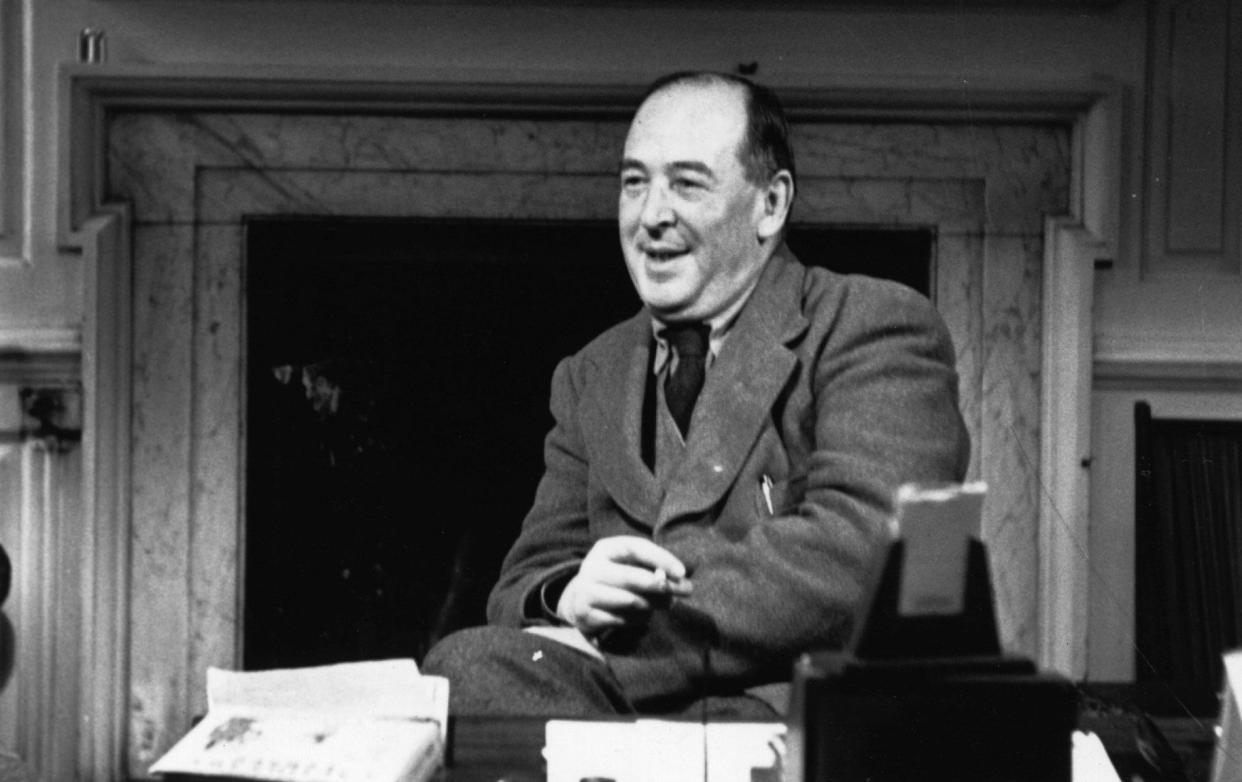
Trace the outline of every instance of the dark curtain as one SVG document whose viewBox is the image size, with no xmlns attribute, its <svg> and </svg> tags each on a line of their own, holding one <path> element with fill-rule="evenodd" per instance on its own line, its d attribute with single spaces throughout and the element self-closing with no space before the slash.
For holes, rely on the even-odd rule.
<svg viewBox="0 0 1242 782">
<path fill-rule="evenodd" d="M 1136 668 L 1138 679 L 1218 685 L 1222 675 L 1222 652 L 1238 646 L 1242 592 L 1242 422 L 1153 419 L 1149 404 L 1140 401 L 1136 406 L 1136 639 L 1139 652 Z"/>
</svg>

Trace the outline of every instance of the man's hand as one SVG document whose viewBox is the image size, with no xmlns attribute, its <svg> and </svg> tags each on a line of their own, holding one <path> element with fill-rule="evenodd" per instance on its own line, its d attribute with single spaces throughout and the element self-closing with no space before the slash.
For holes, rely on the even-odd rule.
<svg viewBox="0 0 1242 782">
<path fill-rule="evenodd" d="M 633 536 L 617 536 L 598 540 L 584 559 L 577 574 L 566 586 L 557 605 L 557 614 L 590 638 L 608 629 L 644 621 L 660 598 L 689 595 L 691 588 L 684 564 L 667 550 L 646 539 Z"/>
</svg>

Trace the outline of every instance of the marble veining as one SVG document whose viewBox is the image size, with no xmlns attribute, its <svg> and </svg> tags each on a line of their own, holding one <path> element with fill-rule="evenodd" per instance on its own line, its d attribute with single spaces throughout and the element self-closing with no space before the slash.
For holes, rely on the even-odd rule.
<svg viewBox="0 0 1242 782">
<path fill-rule="evenodd" d="M 299 214 L 444 217 L 493 217 L 498 215 L 552 219 L 610 219 L 615 217 L 615 184 L 613 176 L 549 176 L 532 174 L 484 173 L 358 172 L 299 170 L 276 173 L 229 169 L 203 169 L 199 171 L 199 220 L 213 225 L 236 222 L 238 214 Z"/>
<path fill-rule="evenodd" d="M 482 118 L 139 112 L 114 116 L 109 125 L 106 193 L 131 204 L 134 223 L 133 485 L 130 656 L 131 765 L 142 769 L 202 711 L 203 673 L 207 665 L 234 665 L 238 649 L 243 474 L 243 220 L 249 216 L 282 214 L 573 219 L 612 219 L 616 211 L 616 163 L 626 125 L 612 121 Z M 992 560 L 1003 642 L 1017 652 L 1033 655 L 1037 647 L 1040 372 L 1043 219 L 1068 210 L 1070 147 L 1068 130 L 1048 126 L 822 123 L 795 128 L 801 188 L 794 218 L 805 222 L 928 227 L 936 231 L 935 298 L 955 340 L 961 384 L 961 406 L 974 442 L 970 475 L 990 484 L 984 529 Z"/>
</svg>

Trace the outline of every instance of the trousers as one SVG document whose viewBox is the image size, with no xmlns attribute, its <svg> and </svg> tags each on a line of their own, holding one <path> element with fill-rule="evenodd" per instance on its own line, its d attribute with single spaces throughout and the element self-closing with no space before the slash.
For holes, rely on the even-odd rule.
<svg viewBox="0 0 1242 782">
<path fill-rule="evenodd" d="M 594 718 L 631 715 L 658 716 L 674 719 L 725 719 L 751 721 L 777 721 L 782 717 L 767 701 L 745 693 L 725 694 L 639 707 L 626 695 L 623 687 L 604 661 L 547 638 L 511 627 L 490 625 L 464 629 L 446 637 L 431 649 L 421 665 L 422 673 L 448 677 L 451 715 L 526 716 L 545 718 Z"/>
</svg>

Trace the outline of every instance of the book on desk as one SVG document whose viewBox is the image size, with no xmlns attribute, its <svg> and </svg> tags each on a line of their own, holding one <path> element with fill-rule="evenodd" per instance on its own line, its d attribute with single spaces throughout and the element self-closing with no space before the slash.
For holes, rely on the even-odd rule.
<svg viewBox="0 0 1242 782">
<path fill-rule="evenodd" d="M 443 763 L 448 703 L 448 682 L 445 678 L 421 675 L 413 659 L 399 659 L 255 672 L 208 669 L 208 713 L 150 769 L 170 780 L 269 780 L 273 782 L 421 782 L 431 777 Z"/>
</svg>

